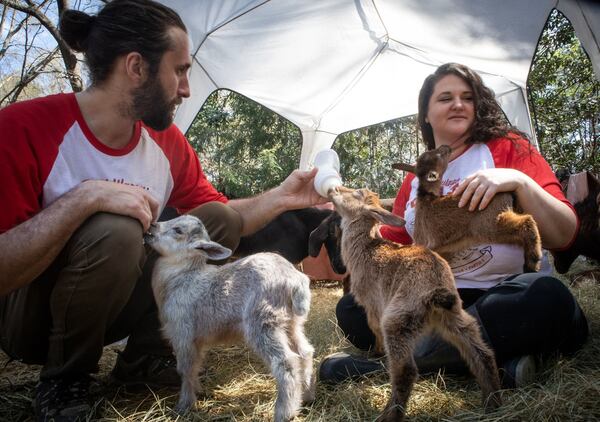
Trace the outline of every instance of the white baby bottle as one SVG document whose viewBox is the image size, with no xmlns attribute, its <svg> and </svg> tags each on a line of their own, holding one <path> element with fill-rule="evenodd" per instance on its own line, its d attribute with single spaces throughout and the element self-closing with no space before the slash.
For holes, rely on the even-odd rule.
<svg viewBox="0 0 600 422">
<path fill-rule="evenodd" d="M 343 185 L 339 172 L 340 165 L 337 153 L 331 149 L 326 149 L 319 152 L 315 157 L 314 166 L 318 168 L 317 176 L 315 176 L 314 183 L 315 190 L 323 197 L 328 197 L 329 190 L 335 187 Z"/>
</svg>

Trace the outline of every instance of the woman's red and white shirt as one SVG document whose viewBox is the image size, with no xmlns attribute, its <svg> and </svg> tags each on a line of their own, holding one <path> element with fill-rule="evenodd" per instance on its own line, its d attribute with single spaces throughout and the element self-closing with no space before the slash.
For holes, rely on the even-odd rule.
<svg viewBox="0 0 600 422">
<path fill-rule="evenodd" d="M 499 138 L 484 144 L 473 144 L 459 156 L 452 160 L 443 176 L 442 186 L 444 195 L 451 193 L 462 180 L 479 170 L 491 168 L 513 168 L 521 171 L 529 176 L 551 195 L 571 206 L 562 192 L 561 187 L 549 165 L 534 147 L 527 141 L 519 138 L 515 139 Z M 449 262 L 455 277 L 457 288 L 475 288 L 488 289 L 510 276 L 522 272 L 524 260 L 522 248 L 514 245 L 500 244 L 484 244 L 468 248 L 455 254 Z M 401 228 L 383 226 L 380 231 L 383 237 L 402 244 L 409 244 L 413 242 L 412 237 L 414 231 L 416 194 L 419 180 L 412 174 L 408 174 L 402 183 L 394 204 L 393 212 L 406 220 L 406 226 Z M 541 272 L 552 272 L 545 252 Z"/>
</svg>

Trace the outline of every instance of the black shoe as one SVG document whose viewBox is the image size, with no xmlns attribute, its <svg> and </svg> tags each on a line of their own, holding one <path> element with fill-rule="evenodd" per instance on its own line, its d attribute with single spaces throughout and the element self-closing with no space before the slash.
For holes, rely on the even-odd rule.
<svg viewBox="0 0 600 422">
<path fill-rule="evenodd" d="M 413 354 L 420 375 L 434 373 L 443 370 L 446 374 L 461 375 L 469 374 L 469 370 L 460 353 L 455 347 L 441 338 L 440 336 L 434 334 L 424 336 L 418 341 Z"/>
<path fill-rule="evenodd" d="M 137 385 L 146 385 L 154 387 L 177 387 L 181 386 L 181 379 L 176 369 L 176 360 L 172 355 L 168 356 L 153 355 L 149 354 L 142 355 L 137 358 L 127 362 L 120 353 L 111 374 L 114 381 L 119 384 L 132 386 Z"/>
<path fill-rule="evenodd" d="M 536 378 L 537 368 L 536 359 L 531 355 L 520 356 L 504 363 L 500 369 L 502 386 L 504 388 L 520 388 L 534 382 Z"/>
<path fill-rule="evenodd" d="M 40 380 L 36 388 L 36 393 L 34 401 L 34 408 L 36 421 L 41 422 L 66 422 L 85 421 L 92 410 L 90 399 L 90 380 L 89 375 L 75 378 L 53 378 Z"/>
<path fill-rule="evenodd" d="M 347 380 L 359 378 L 367 375 L 378 374 L 385 371 L 385 367 L 380 360 L 367 359 L 350 355 L 342 352 L 338 352 L 328 356 L 321 362 L 319 369 L 319 380 L 326 383 L 335 384 L 343 382 Z"/>
</svg>

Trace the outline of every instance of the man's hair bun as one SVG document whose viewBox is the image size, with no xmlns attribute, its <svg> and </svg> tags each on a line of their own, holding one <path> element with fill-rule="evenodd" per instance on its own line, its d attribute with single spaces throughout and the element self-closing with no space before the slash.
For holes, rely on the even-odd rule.
<svg viewBox="0 0 600 422">
<path fill-rule="evenodd" d="M 89 35 L 95 23 L 96 17 L 77 10 L 67 9 L 61 15 L 59 25 L 59 31 L 61 36 L 72 50 L 79 52 L 85 52 L 87 48 Z"/>
</svg>

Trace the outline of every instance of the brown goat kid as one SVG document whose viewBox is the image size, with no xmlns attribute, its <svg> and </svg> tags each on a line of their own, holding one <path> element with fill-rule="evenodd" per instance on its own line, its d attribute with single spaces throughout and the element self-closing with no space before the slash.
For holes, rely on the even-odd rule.
<svg viewBox="0 0 600 422">
<path fill-rule="evenodd" d="M 414 242 L 431 248 L 447 259 L 454 253 L 474 245 L 486 243 L 497 243 L 518 245 L 524 249 L 524 272 L 534 272 L 539 270 L 542 256 L 540 235 L 535 221 L 530 214 L 517 214 L 513 209 L 514 199 L 512 193 L 498 193 L 484 210 L 470 211 L 466 207 L 458 208 L 460 198 L 449 195 L 441 197 L 442 187 L 442 176 L 446 170 L 451 153 L 450 147 L 444 145 L 432 150 L 424 152 L 417 160 L 416 166 L 401 163 L 393 164 L 393 168 L 408 171 L 415 174 L 419 182 L 415 213 Z"/>
<path fill-rule="evenodd" d="M 387 357 L 387 366 L 391 379 L 392 395 L 378 421 L 399 421 L 403 419 L 408 399 L 418 372 L 413 356 L 413 349 L 419 337 L 433 330 L 457 347 L 482 389 L 484 406 L 488 409 L 500 406 L 500 399 L 496 392 L 500 386 L 494 355 L 482 339 L 476 320 L 462 309 L 461 301 L 456 289 L 452 272 L 447 262 L 436 253 L 422 246 L 409 245 L 403 246 L 381 238 L 378 233 L 380 223 L 398 226 L 403 226 L 404 220 L 381 207 L 378 196 L 366 189 L 354 190 L 342 187 L 330 191 L 329 195 L 342 218 L 342 257 L 351 275 L 350 289 L 356 300 L 366 311 L 369 326 L 384 346 Z"/>
</svg>

